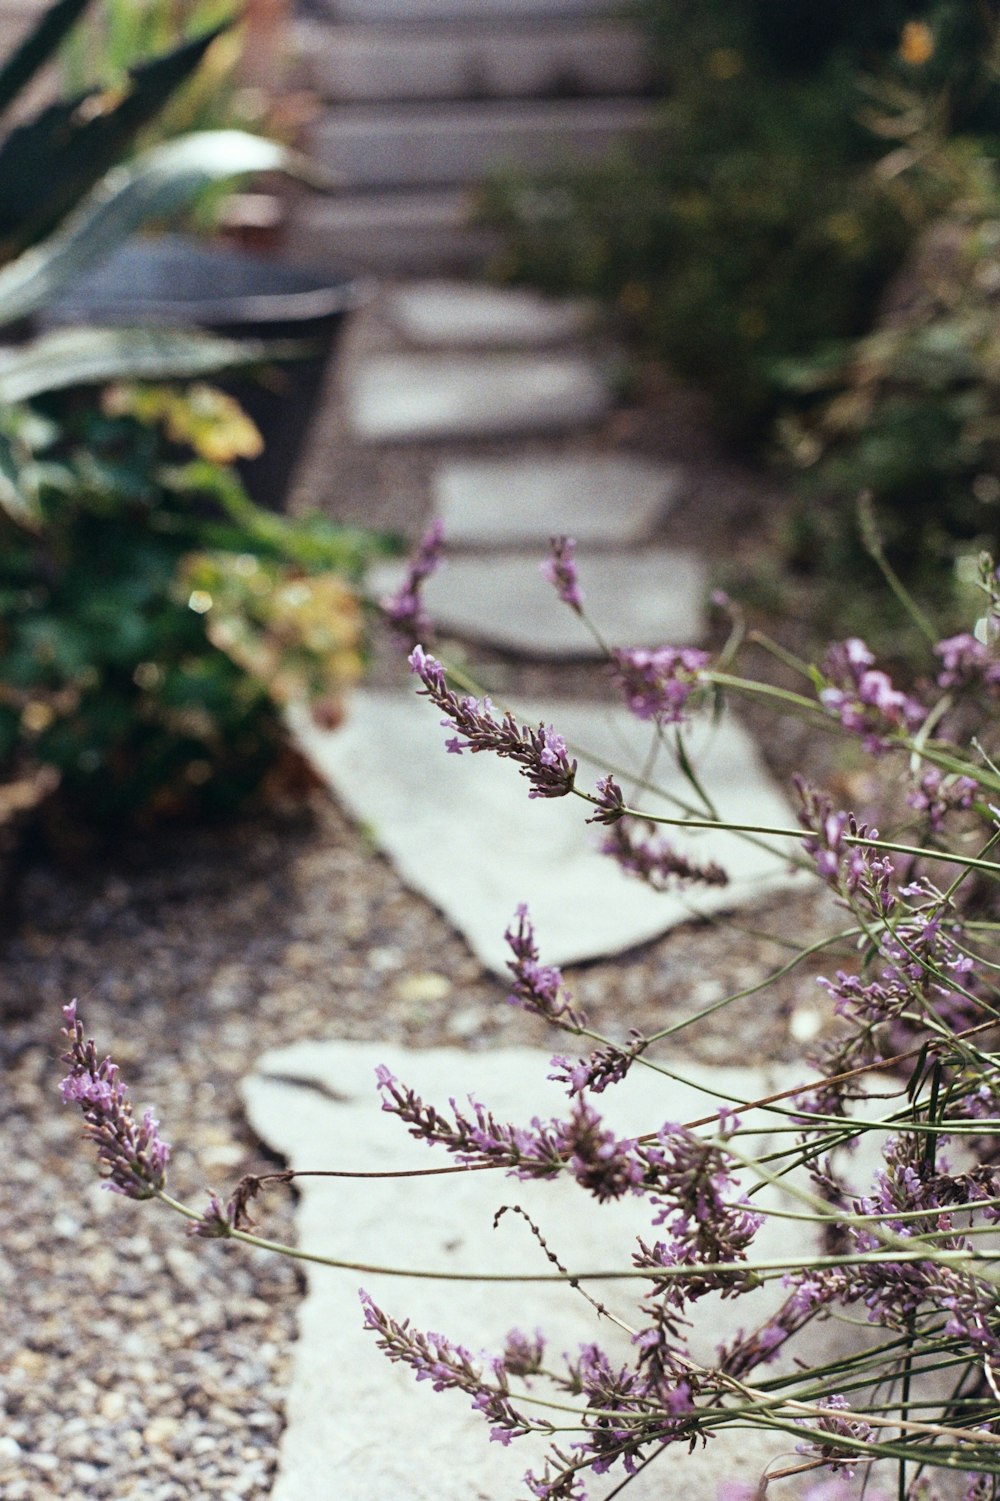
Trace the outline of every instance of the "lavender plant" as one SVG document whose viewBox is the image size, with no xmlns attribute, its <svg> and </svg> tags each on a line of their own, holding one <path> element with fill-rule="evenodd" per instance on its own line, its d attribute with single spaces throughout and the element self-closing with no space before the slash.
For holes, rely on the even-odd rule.
<svg viewBox="0 0 1000 1501">
<path fill-rule="evenodd" d="M 652 1119 L 647 1132 L 623 1139 L 608 1126 L 595 1099 L 637 1068 L 665 1069 L 663 1049 L 682 1028 L 697 1026 L 704 1009 L 660 1031 L 615 1041 L 591 1026 L 557 966 L 546 964 L 527 908 L 517 910 L 508 930 L 510 1002 L 562 1029 L 574 1045 L 550 1064 L 568 1105 L 552 1120 L 502 1121 L 481 1101 L 429 1102 L 383 1067 L 376 1076 L 382 1107 L 411 1135 L 452 1158 L 452 1171 L 494 1171 L 521 1179 L 569 1178 L 598 1204 L 628 1198 L 643 1201 L 651 1228 L 614 1275 L 637 1290 L 627 1359 L 594 1341 L 562 1355 L 538 1332 L 511 1331 L 502 1349 L 478 1356 L 444 1334 L 421 1331 L 362 1292 L 362 1317 L 381 1350 L 439 1391 L 459 1392 L 486 1419 L 491 1439 L 508 1446 L 531 1432 L 551 1441 L 544 1467 L 525 1474 L 526 1493 L 540 1501 L 581 1501 L 592 1477 L 614 1472 L 621 1484 L 671 1448 L 706 1443 L 730 1424 L 787 1433 L 796 1457 L 763 1476 L 735 1477 L 722 1501 L 756 1501 L 781 1476 L 815 1473 L 814 1501 L 882 1495 L 886 1469 L 900 1501 L 932 1501 L 939 1473 L 961 1476 L 967 1501 L 1000 1495 L 1000 1075 L 998 1071 L 1000 770 L 996 763 L 1000 579 L 991 559 L 981 563 L 982 615 L 971 634 L 931 644 L 929 673 L 911 693 L 896 686 L 860 640 L 835 643 L 819 668 L 780 654 L 801 679 L 795 690 L 737 675 L 738 627 L 718 656 L 688 647 L 613 652 L 608 666 L 629 708 L 675 756 L 689 783 L 690 803 L 670 815 L 654 811 L 612 769 L 589 784 L 558 730 L 499 709 L 411 639 L 410 667 L 448 732 L 447 751 L 511 759 L 536 798 L 576 797 L 623 869 L 658 889 L 724 883 L 720 866 L 697 862 L 660 832 L 720 827 L 785 850 L 830 891 L 844 918 L 838 931 L 809 949 L 845 958 L 822 982 L 836 1021 L 805 1062 L 798 1086 L 751 1102 L 719 1097 L 699 1120 Z M 799 778 L 797 828 L 723 825 L 685 749 L 686 724 L 709 698 L 760 696 L 859 746 L 893 786 L 906 788 L 908 821 L 890 838 Z M 298 1170 L 242 1180 L 228 1199 L 212 1193 L 204 1210 L 181 1203 L 166 1192 L 167 1149 L 150 1115 L 137 1125 L 114 1065 L 87 1042 L 74 1005 L 67 1007 L 65 1100 L 79 1103 L 111 1188 L 134 1198 L 155 1198 L 188 1218 L 194 1237 L 223 1237 L 342 1269 L 444 1277 L 446 1269 L 365 1266 L 270 1241 L 252 1224 L 249 1205 L 270 1179 L 292 1180 Z M 706 1362 L 691 1347 L 708 1295 L 737 1300 L 768 1283 L 781 1288 L 770 1315 L 736 1334 Z M 441 537 L 426 538 L 388 616 L 399 632 L 426 626 L 419 588 L 440 555 Z M 811 1225 L 816 1253 L 774 1257 L 760 1252 L 760 1230 L 772 1218 Z M 566 605 L 585 618 L 571 539 L 557 538 L 543 572 Z M 809 1331 L 840 1316 L 872 1327 L 846 1355 L 818 1360 Z M 550 1271 L 525 1267 L 525 1277 L 587 1285 L 608 1272 L 564 1263 L 542 1242 Z M 879 1167 L 859 1181 L 862 1140 L 878 1144 Z M 763 1155 L 753 1147 L 765 1124 L 772 1144 Z"/>
</svg>

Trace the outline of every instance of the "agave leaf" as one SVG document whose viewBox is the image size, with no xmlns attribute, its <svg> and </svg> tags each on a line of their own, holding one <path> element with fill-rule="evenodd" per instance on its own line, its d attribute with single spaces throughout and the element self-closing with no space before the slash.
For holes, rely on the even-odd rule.
<svg viewBox="0 0 1000 1501">
<path fill-rule="evenodd" d="M 47 234 L 124 155 L 140 129 L 159 114 L 174 91 L 196 70 L 206 50 L 225 27 L 217 27 L 130 71 L 129 86 L 123 91 L 93 91 L 80 97 L 54 102 L 31 120 L 15 128 L 0 145 L 0 245 L 8 257 Z"/>
<path fill-rule="evenodd" d="M 196 331 L 111 328 L 66 328 L 49 333 L 26 345 L 0 350 L 0 408 L 27 401 L 46 392 L 115 380 L 188 378 L 292 353 L 288 346 L 230 339 Z"/>
<path fill-rule="evenodd" d="M 89 5 L 92 0 L 55 0 L 6 61 L 0 67 L 0 112 L 5 111 L 52 55 L 65 36 Z"/>
<path fill-rule="evenodd" d="M 0 326 L 26 315 L 46 303 L 56 291 L 116 247 L 145 220 L 169 216 L 189 204 L 206 186 L 251 172 L 295 168 L 294 156 L 276 143 L 236 130 L 197 132 L 148 149 L 128 165 L 111 172 L 72 216 L 47 241 L 22 253 L 17 260 L 0 269 Z"/>
</svg>

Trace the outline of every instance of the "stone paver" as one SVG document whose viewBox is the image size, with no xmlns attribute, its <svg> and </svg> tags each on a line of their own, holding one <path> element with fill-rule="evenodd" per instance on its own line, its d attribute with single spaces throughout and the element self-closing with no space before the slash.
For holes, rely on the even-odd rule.
<svg viewBox="0 0 1000 1501">
<path fill-rule="evenodd" d="M 492 287 L 480 284 L 438 280 L 411 284 L 398 290 L 389 301 L 389 314 L 399 332 L 414 344 L 430 348 L 529 348 L 558 343 L 584 334 L 594 310 L 581 300 L 556 300 L 527 289 Z"/>
<path fill-rule="evenodd" d="M 646 92 L 654 78 L 647 44 L 638 28 L 617 19 L 538 20 L 525 30 L 508 13 L 495 20 L 440 20 L 440 9 L 436 17 L 424 18 L 424 26 L 350 22 L 333 25 L 299 18 L 293 25 L 296 48 L 311 88 L 324 99 L 337 102 L 369 102 L 378 99 L 392 105 L 406 99 L 453 100 L 474 92 L 478 98 L 542 97 L 563 94 L 625 94 Z"/>
<path fill-rule="evenodd" d="M 560 601 L 553 588 L 540 575 L 540 560 L 548 549 L 537 554 L 452 557 L 424 586 L 424 598 L 430 615 L 445 632 L 534 658 L 603 660 L 604 651 L 575 613 Z M 707 592 L 707 573 L 700 559 L 692 553 L 660 549 L 634 552 L 576 554 L 587 614 L 609 646 L 689 644 L 699 639 L 703 629 L 703 605 Z M 402 578 L 402 568 L 388 564 L 371 572 L 372 591 L 379 597 L 392 592 Z"/>
<path fill-rule="evenodd" d="M 595 1340 L 624 1360 L 628 1340 L 565 1285 L 420 1282 L 304 1265 L 309 1291 L 303 1304 L 274 1501 L 315 1501 L 320 1493 L 344 1501 L 402 1498 L 408 1501 L 514 1501 L 525 1468 L 538 1465 L 545 1446 L 532 1435 L 505 1448 L 488 1442 L 486 1425 L 460 1393 L 436 1394 L 377 1351 L 373 1334 L 363 1332 L 356 1288 L 362 1284 L 388 1314 L 455 1339 L 475 1352 L 500 1349 L 509 1328 L 543 1329 L 555 1357 Z M 633 1200 L 600 1207 L 571 1182 L 514 1182 L 493 1173 L 473 1173 L 432 1180 L 299 1180 L 298 1245 L 359 1263 L 454 1271 L 547 1272 L 548 1266 L 523 1221 L 509 1214 L 494 1231 L 493 1214 L 503 1204 L 522 1204 L 571 1270 L 626 1267 L 637 1233 L 651 1239 L 649 1208 Z M 378 1044 L 302 1043 L 267 1055 L 243 1087 L 252 1125 L 270 1146 L 299 1168 L 386 1171 L 446 1165 L 379 1109 L 373 1074 L 379 1062 L 440 1107 L 471 1092 L 502 1120 L 521 1122 L 567 1112 L 566 1096 L 547 1079 L 549 1054 L 517 1048 L 470 1055 L 449 1049 L 408 1051 Z M 711 1094 L 640 1069 L 600 1098 L 600 1110 L 619 1135 L 634 1136 L 670 1120 L 701 1118 L 717 1097 L 746 1101 L 797 1082 L 788 1072 L 699 1067 L 690 1076 Z M 755 1484 L 769 1457 L 789 1451 L 789 1437 L 735 1431 L 688 1455 L 681 1446 L 628 1486 L 633 1501 L 684 1495 L 688 1501 L 715 1501 L 719 1481 L 739 1479 Z M 784 1294 L 777 1283 L 729 1303 L 709 1297 L 699 1303 L 691 1347 L 697 1358 L 711 1359 L 718 1342 L 768 1316 Z M 808 1233 L 788 1220 L 771 1222 L 759 1233 L 757 1255 L 783 1258 L 817 1250 Z M 604 1282 L 593 1290 L 632 1324 L 642 1318 L 628 1285 Z M 857 1335 L 828 1324 L 819 1327 L 817 1352 Z M 587 1485 L 593 1499 L 608 1493 L 623 1477 L 616 1471 Z M 800 1207 L 769 1189 L 775 1207 Z M 781 1494 L 798 1496 L 794 1480 Z"/>
<path fill-rule="evenodd" d="M 354 695 L 344 724 L 334 732 L 322 731 L 303 716 L 293 721 L 299 743 L 351 814 L 366 826 L 407 883 L 443 910 L 484 964 L 504 976 L 508 953 L 502 937 L 519 903 L 526 902 L 536 923 L 543 960 L 560 964 L 617 953 L 653 938 L 698 912 L 729 909 L 790 882 L 785 845 L 770 853 L 726 832 L 671 833 L 674 844 L 696 860 L 720 862 L 732 877 L 728 887 L 662 894 L 627 876 L 596 849 L 601 833 L 584 821 L 589 810 L 577 797 L 529 800 L 527 784 L 513 765 L 488 755 L 448 755 L 438 711 L 416 694 L 369 691 Z M 793 814 L 763 769 L 751 738 L 730 718 L 716 728 L 701 722 L 689 738 L 692 758 L 723 819 L 786 828 L 795 827 Z M 552 722 L 579 756 L 584 748 L 619 773 L 627 793 L 629 772 L 640 773 L 650 747 L 650 731 L 625 712 L 583 703 L 556 702 L 515 705 L 525 723 Z M 690 789 L 662 751 L 650 777 L 674 796 L 690 802 Z M 580 785 L 592 788 L 600 769 L 581 760 Z M 642 805 L 652 811 L 675 814 L 676 806 L 643 795 Z"/>
<path fill-rule="evenodd" d="M 647 142 L 654 134 L 657 113 L 648 99 L 579 99 L 483 101 L 472 108 L 463 102 L 423 104 L 414 101 L 389 109 L 381 102 L 332 107 L 321 113 L 311 132 L 311 155 L 352 190 L 460 186 L 472 184 L 494 171 L 520 167 L 536 172 L 605 159 L 609 151 L 626 142 Z"/>
<path fill-rule="evenodd" d="M 506 21 L 513 17 L 525 20 L 548 20 L 554 17 L 581 18 L 604 15 L 614 7 L 605 0 L 320 0 L 319 10 L 338 19 L 357 20 L 365 22 L 405 22 L 456 18 L 466 21 L 478 19 Z"/>
<path fill-rule="evenodd" d="M 552 535 L 567 534 L 582 543 L 590 541 L 611 545 L 645 540 L 677 495 L 683 481 L 683 471 L 625 454 L 583 454 L 576 456 L 490 461 L 452 461 L 441 464 L 434 479 L 436 507 L 449 541 L 460 546 L 544 545 Z"/>
<path fill-rule="evenodd" d="M 348 374 L 346 399 L 353 428 L 362 439 L 380 441 L 487 437 L 562 430 L 598 420 L 611 406 L 608 387 L 592 364 L 582 358 L 533 355 L 374 355 Z"/>
</svg>

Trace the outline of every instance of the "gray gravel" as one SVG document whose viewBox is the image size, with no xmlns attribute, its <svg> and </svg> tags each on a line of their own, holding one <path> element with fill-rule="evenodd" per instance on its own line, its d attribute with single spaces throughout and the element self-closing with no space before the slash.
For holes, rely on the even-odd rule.
<svg viewBox="0 0 1000 1501">
<path fill-rule="evenodd" d="M 102 1192 L 75 1113 L 58 1102 L 59 1007 L 77 995 L 87 1030 L 120 1061 L 138 1107 L 153 1104 L 174 1150 L 172 1192 L 190 1202 L 268 1164 L 242 1118 L 236 1086 L 262 1050 L 305 1037 L 374 1038 L 418 1047 L 452 1042 L 473 1049 L 518 1042 L 566 1045 L 540 1023 L 503 1004 L 503 986 L 482 971 L 440 915 L 410 892 L 322 792 L 308 798 L 223 829 L 169 829 L 66 871 L 38 862 L 24 878 L 21 917 L 6 940 L 0 974 L 0 1056 L 5 1070 L 0 1101 L 0 1297 L 0 1494 L 4 1501 L 170 1501 L 187 1497 L 263 1498 L 273 1477 L 300 1280 L 292 1264 L 223 1244 L 190 1242 L 173 1214 Z M 781 938 L 799 938 L 829 917 L 819 898 L 803 893 L 743 915 L 750 933 L 722 923 L 691 924 L 624 958 L 569 972 L 578 999 L 609 1036 L 667 1025 L 733 990 L 757 983 L 787 956 Z M 417 531 L 426 513 L 430 451 L 365 451 L 345 439 L 333 386 L 324 429 L 300 487 L 347 518 Z M 723 1012 L 721 1020 L 677 1036 L 676 1053 L 715 1062 L 794 1056 L 797 1036 L 822 1017 L 822 998 L 807 972 Z M 728 510 L 759 518 L 765 486 L 709 451 L 688 399 L 674 396 L 675 426 L 663 437 L 662 402 L 619 415 L 592 439 L 693 462 L 693 494 L 717 491 L 720 525 Z M 593 673 L 548 675 L 483 655 L 479 664 L 525 692 L 601 687 Z M 291 1236 L 290 1201 L 275 1193 L 263 1209 L 267 1234 Z M 353 335 L 359 344 L 384 337 L 375 310 Z M 770 745 L 780 762 L 799 749 L 790 732 Z M 673 521 L 678 542 L 698 523 L 690 507 Z M 380 648 L 376 673 L 385 681 L 400 673 Z"/>
</svg>

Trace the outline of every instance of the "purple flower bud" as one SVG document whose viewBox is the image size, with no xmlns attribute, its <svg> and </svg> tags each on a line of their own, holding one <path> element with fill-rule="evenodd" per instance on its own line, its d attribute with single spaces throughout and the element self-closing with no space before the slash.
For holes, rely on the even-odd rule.
<svg viewBox="0 0 1000 1501">
<path fill-rule="evenodd" d="M 681 886 L 696 884 L 719 886 L 728 885 L 729 879 L 725 870 L 713 861 L 699 864 L 682 855 L 664 836 L 654 836 L 655 825 L 638 819 L 621 818 L 614 822 L 601 844 L 601 852 L 613 858 L 621 869 L 643 881 L 657 891 L 666 891 Z M 643 838 L 636 831 L 639 827 L 648 831 Z"/>
<path fill-rule="evenodd" d="M 560 600 L 578 613 L 582 613 L 583 597 L 579 587 L 574 555 L 576 543 L 573 538 L 565 536 L 553 536 L 550 542 L 551 556 L 539 566 L 542 575 L 555 589 Z"/>
<path fill-rule="evenodd" d="M 514 957 L 507 962 L 515 983 L 507 1001 L 558 1025 L 565 1025 L 576 1031 L 586 1025 L 585 1015 L 573 1008 L 560 968 L 541 964 L 533 926 L 525 904 L 520 904 L 515 912 L 516 926 L 512 924 L 503 935 Z"/>
<path fill-rule="evenodd" d="M 855 637 L 830 646 L 824 665 L 824 674 L 829 683 L 819 693 L 820 702 L 850 733 L 861 735 L 865 749 L 876 756 L 889 748 L 888 731 L 906 736 L 926 718 L 927 711 L 924 706 L 895 688 L 886 674 L 874 668 L 874 657 L 864 642 Z"/>
<path fill-rule="evenodd" d="M 405 578 L 396 593 L 382 600 L 381 608 L 399 637 L 409 643 L 413 643 L 420 637 L 429 637 L 432 633 L 432 624 L 424 609 L 421 594 L 423 584 L 438 568 L 442 559 L 444 544 L 443 524 L 437 517 L 425 533 L 409 563 Z"/>
<path fill-rule="evenodd" d="M 158 1134 L 158 1122 L 147 1109 L 140 1124 L 136 1124 L 126 1085 L 118 1080 L 118 1067 L 107 1057 L 99 1063 L 93 1040 L 85 1040 L 82 1023 L 77 1019 L 75 1000 L 62 1009 L 68 1026 L 62 1029 L 71 1046 L 61 1059 L 70 1070 L 59 1086 L 65 1103 L 79 1103 L 85 1120 L 84 1133 L 97 1144 L 98 1159 L 106 1171 L 106 1188 L 133 1199 L 148 1199 L 164 1188 L 170 1147 Z"/>
<path fill-rule="evenodd" d="M 447 687 L 444 668 L 418 644 L 409 655 L 410 668 L 423 682 L 421 694 L 428 697 L 447 717 L 441 722 L 460 731 L 446 743 L 450 753 L 491 751 L 501 757 L 513 760 L 531 785 L 530 798 L 565 796 L 573 790 L 577 763 L 570 760 L 565 742 L 552 726 L 540 724 L 535 728 L 519 725 L 509 711 L 500 718 L 488 698 L 480 702 L 473 697 L 460 697 Z"/>
<path fill-rule="evenodd" d="M 686 704 L 695 688 L 707 681 L 705 670 L 709 661 L 708 653 L 695 648 L 677 648 L 665 646 L 655 650 L 637 648 L 612 650 L 613 671 L 630 710 L 637 718 L 665 723 L 680 723 L 686 718 Z"/>
<path fill-rule="evenodd" d="M 231 1200 L 225 1205 L 217 1194 L 211 1192 L 208 1205 L 200 1218 L 189 1225 L 187 1232 L 189 1236 L 208 1239 L 228 1237 L 236 1226 L 236 1200 Z"/>
</svg>

